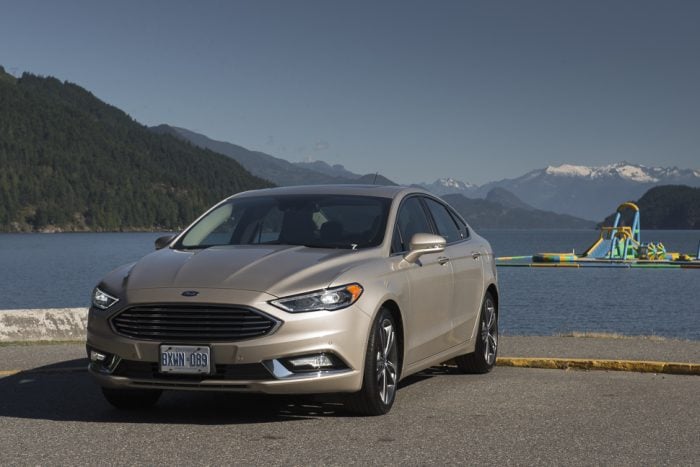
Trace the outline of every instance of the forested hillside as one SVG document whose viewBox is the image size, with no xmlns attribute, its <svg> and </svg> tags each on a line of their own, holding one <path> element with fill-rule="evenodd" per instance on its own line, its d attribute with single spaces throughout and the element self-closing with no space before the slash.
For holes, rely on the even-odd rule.
<svg viewBox="0 0 700 467">
<path fill-rule="evenodd" d="M 642 229 L 690 229 L 700 230 L 700 189 L 681 185 L 669 185 L 651 188 L 636 203 L 640 209 L 640 221 Z M 604 220 L 603 225 L 612 225 L 614 218 L 613 213 Z"/>
<path fill-rule="evenodd" d="M 333 167 L 322 161 L 318 161 L 311 163 L 295 163 L 258 151 L 252 151 L 232 143 L 214 140 L 205 135 L 182 128 L 163 124 L 149 128 L 154 132 L 168 134 L 189 142 L 198 147 L 208 149 L 233 158 L 252 174 L 270 181 L 280 186 L 331 184 L 364 184 L 395 185 L 395 183 L 380 174 L 367 174 L 362 176 L 348 171 L 341 166 Z"/>
<path fill-rule="evenodd" d="M 103 102 L 79 86 L 53 78 L 25 74 L 16 80 L 0 67 L 0 231 L 110 230 L 176 229 L 189 223 L 208 206 L 227 196 L 243 190 L 270 186 L 269 182 L 253 176 L 232 159 L 208 150 L 201 149 L 170 135 L 156 134 L 118 109 Z"/>
<path fill-rule="evenodd" d="M 590 221 L 566 215 L 536 209 L 524 203 L 512 194 L 503 189 L 495 188 L 496 192 L 487 194 L 487 199 L 476 199 L 468 198 L 461 194 L 444 194 L 443 199 L 450 203 L 475 229 L 591 229 L 595 227 L 595 223 Z"/>
</svg>

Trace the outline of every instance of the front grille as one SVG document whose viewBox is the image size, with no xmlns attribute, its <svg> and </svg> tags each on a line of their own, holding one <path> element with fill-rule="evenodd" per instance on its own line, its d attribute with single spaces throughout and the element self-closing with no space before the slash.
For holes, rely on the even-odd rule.
<svg viewBox="0 0 700 467">
<path fill-rule="evenodd" d="M 164 380 L 189 380 L 193 381 L 212 380 L 268 380 L 273 379 L 272 375 L 261 363 L 241 364 L 219 364 L 214 366 L 214 372 L 211 374 L 194 374 L 190 375 L 178 374 L 164 374 L 159 372 L 159 363 L 122 360 L 113 373 L 113 375 L 145 380 L 157 379 Z"/>
<path fill-rule="evenodd" d="M 162 306 L 139 306 L 126 309 L 112 318 L 112 324 L 118 333 L 125 336 L 140 339 L 179 342 L 197 341 L 202 342 L 232 341 L 262 336 L 269 333 L 279 324 L 277 320 L 256 310 L 240 307 L 233 307 L 202 305 L 166 305 Z"/>
</svg>

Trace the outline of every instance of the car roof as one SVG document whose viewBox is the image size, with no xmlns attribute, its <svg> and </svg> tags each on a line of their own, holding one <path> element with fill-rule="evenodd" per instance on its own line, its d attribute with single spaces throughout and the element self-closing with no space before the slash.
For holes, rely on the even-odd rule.
<svg viewBox="0 0 700 467">
<path fill-rule="evenodd" d="M 416 193 L 431 194 L 422 188 L 404 186 L 344 184 L 337 184 L 335 185 L 311 185 L 295 186 L 271 188 L 247 191 L 234 195 L 236 198 L 271 195 L 311 195 L 315 194 L 332 195 L 352 195 L 394 198 L 410 193 Z"/>
</svg>

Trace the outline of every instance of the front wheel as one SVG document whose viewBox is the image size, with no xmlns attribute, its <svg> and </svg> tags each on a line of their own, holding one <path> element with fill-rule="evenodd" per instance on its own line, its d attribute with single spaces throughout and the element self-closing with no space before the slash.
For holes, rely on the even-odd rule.
<svg viewBox="0 0 700 467">
<path fill-rule="evenodd" d="M 105 398 L 110 404 L 119 409 L 137 409 L 151 407 L 157 402 L 161 395 L 162 390 L 134 389 L 119 389 L 102 387 L 102 391 Z"/>
<path fill-rule="evenodd" d="M 378 314 L 370 334 L 366 355 L 362 389 L 358 392 L 352 395 L 348 401 L 348 407 L 354 412 L 366 415 L 380 415 L 388 413 L 394 402 L 400 373 L 398 353 L 397 334 L 397 329 L 395 321 L 391 313 L 383 308 Z"/>
<path fill-rule="evenodd" d="M 465 373 L 487 373 L 492 369 L 496 361 L 498 346 L 498 312 L 495 300 L 489 291 L 487 292 L 482 305 L 480 316 L 479 331 L 477 332 L 475 350 L 473 353 L 460 356 L 455 358 L 458 368 Z"/>
</svg>

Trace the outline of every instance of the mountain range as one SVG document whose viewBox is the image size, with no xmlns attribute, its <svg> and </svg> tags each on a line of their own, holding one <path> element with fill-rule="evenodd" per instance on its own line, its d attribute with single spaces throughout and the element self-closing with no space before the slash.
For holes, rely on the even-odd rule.
<svg viewBox="0 0 700 467">
<path fill-rule="evenodd" d="M 528 205 L 503 188 L 496 187 L 489 192 L 485 199 L 469 198 L 461 194 L 448 194 L 441 196 L 453 207 L 476 229 L 594 229 L 596 223 L 569 215 L 540 210 Z"/>
<path fill-rule="evenodd" d="M 431 183 L 421 182 L 423 183 L 416 183 L 415 185 L 425 189 L 439 196 L 450 194 L 461 194 L 467 196 L 475 195 L 479 187 L 476 185 L 452 178 L 441 178 Z"/>
<path fill-rule="evenodd" d="M 323 161 L 292 162 L 181 128 L 165 125 L 146 127 L 135 121 L 121 110 L 102 101 L 80 86 L 50 77 L 42 77 L 26 73 L 17 79 L 0 68 L 0 231 L 113 230 L 177 229 L 190 222 L 196 215 L 219 199 L 239 191 L 277 185 L 322 184 L 394 184 L 382 174 L 355 174 L 339 164 L 331 165 Z M 654 168 L 623 162 L 601 167 L 562 165 L 532 171 L 520 177 L 491 182 L 479 187 L 450 177 L 419 185 L 447 198 L 474 226 L 490 228 L 588 228 L 613 211 L 621 201 L 637 199 L 650 188 L 670 183 L 700 186 L 700 172 L 675 168 Z M 651 204 L 658 210 L 672 209 L 674 197 L 666 192 Z M 685 193 L 691 214 L 697 210 L 697 200 Z"/>
<path fill-rule="evenodd" d="M 163 124 L 150 128 L 153 132 L 161 134 L 168 134 L 190 143 L 195 146 L 223 154 L 235 160 L 254 175 L 267 180 L 279 186 L 284 186 L 316 184 L 363 184 L 396 185 L 384 176 L 377 174 L 358 175 L 347 170 L 341 165 L 330 165 L 322 161 L 293 163 L 259 151 L 252 151 L 232 143 L 214 140 L 202 134 L 178 127 Z"/>
<path fill-rule="evenodd" d="M 700 171 L 673 167 L 651 167 L 625 162 L 596 167 L 565 164 L 531 171 L 519 177 L 486 183 L 480 187 L 451 179 L 441 179 L 431 184 L 421 184 L 426 188 L 438 194 L 457 193 L 472 197 L 483 198 L 495 187 L 504 188 L 528 204 L 536 208 L 593 220 L 600 220 L 615 210 L 621 202 L 639 198 L 652 187 L 663 185 L 687 185 L 693 187 L 700 187 Z"/>
<path fill-rule="evenodd" d="M 281 186 L 309 184 L 369 184 L 394 185 L 392 181 L 381 175 L 370 174 L 360 175 L 349 171 L 341 165 L 331 165 L 323 161 L 303 162 L 294 163 L 262 152 L 252 151 L 231 143 L 214 140 L 202 134 L 186 129 L 163 124 L 150 129 L 156 133 L 173 135 L 199 147 L 208 149 L 231 157 L 253 174 Z M 538 209 L 529 205 L 504 188 L 495 187 L 485 194 L 485 199 L 470 199 L 459 194 L 454 198 L 455 208 L 477 228 L 595 228 L 594 222 Z M 446 177 L 429 186 L 421 185 L 440 196 L 450 192 L 449 187 L 456 193 L 475 190 L 476 187 Z"/>
<path fill-rule="evenodd" d="M 458 194 L 471 199 L 479 199 L 505 206 L 510 210 L 481 223 L 488 226 L 497 225 L 513 227 L 529 225 L 544 227 L 574 228 L 592 225 L 612 212 L 621 201 L 637 199 L 652 187 L 667 184 L 686 184 L 692 186 L 700 186 L 700 172 L 688 169 L 651 167 L 624 162 L 598 167 L 565 164 L 532 171 L 520 177 L 491 182 L 480 186 L 449 177 L 439 179 L 431 183 L 415 183 L 439 196 Z M 206 148 L 233 158 L 253 174 L 281 186 L 308 184 L 364 184 L 395 184 L 384 176 L 371 174 L 362 175 L 351 172 L 341 165 L 331 165 L 323 161 L 303 162 L 292 162 L 257 151 L 252 151 L 231 143 L 213 140 L 202 134 L 182 128 L 166 125 L 150 128 L 155 132 L 171 134 L 202 148 Z M 492 205 L 460 201 L 460 205 L 480 212 Z M 528 223 L 520 211 L 541 211 L 537 222 Z M 566 216 L 557 218 L 550 215 L 557 214 Z"/>
</svg>

